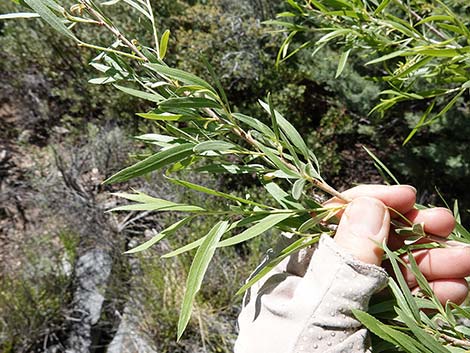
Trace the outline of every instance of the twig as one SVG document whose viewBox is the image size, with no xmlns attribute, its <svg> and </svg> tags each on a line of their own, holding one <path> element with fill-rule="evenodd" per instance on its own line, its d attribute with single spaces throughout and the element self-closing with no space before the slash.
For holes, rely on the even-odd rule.
<svg viewBox="0 0 470 353">
<path fill-rule="evenodd" d="M 442 338 L 448 342 L 452 343 L 452 344 L 461 346 L 470 347 L 470 341 L 459 339 L 449 336 L 443 333 L 440 333 L 440 337 Z"/>
<path fill-rule="evenodd" d="M 140 51 L 134 44 L 125 37 L 114 27 L 108 24 L 100 13 L 96 11 L 93 7 L 88 4 L 87 0 L 80 0 L 80 3 L 83 4 L 90 14 L 99 20 L 99 24 L 107 28 L 111 32 L 139 57 L 144 61 L 149 61 Z"/>
</svg>

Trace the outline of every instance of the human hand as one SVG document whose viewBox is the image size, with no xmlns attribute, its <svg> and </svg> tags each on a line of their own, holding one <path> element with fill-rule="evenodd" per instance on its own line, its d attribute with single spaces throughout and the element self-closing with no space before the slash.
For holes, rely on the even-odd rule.
<svg viewBox="0 0 470 353">
<path fill-rule="evenodd" d="M 403 240 L 395 233 L 390 224 L 391 218 L 399 217 L 391 209 L 395 210 L 414 223 L 424 223 L 424 229 L 426 233 L 445 238 L 450 234 L 455 225 L 455 220 L 451 213 L 446 208 L 435 208 L 423 210 L 413 209 L 416 199 L 416 191 L 413 187 L 405 185 L 386 186 L 382 185 L 362 185 L 348 190 L 341 194 L 352 200 L 343 212 L 339 213 L 340 222 L 334 239 L 338 245 L 363 262 L 377 265 L 381 265 L 383 252 L 379 245 L 385 240 L 390 248 L 395 249 L 403 245 Z M 440 301 L 444 303 L 448 300 L 458 304 L 462 303 L 468 294 L 468 285 L 464 277 L 470 276 L 470 247 L 453 247 L 417 250 L 413 253 L 420 270 L 429 282 L 431 287 Z M 410 288 L 417 288 L 417 283 L 415 277 L 409 269 L 402 270 Z M 332 198 L 324 204 L 333 207 L 346 203 L 338 198 Z"/>
</svg>

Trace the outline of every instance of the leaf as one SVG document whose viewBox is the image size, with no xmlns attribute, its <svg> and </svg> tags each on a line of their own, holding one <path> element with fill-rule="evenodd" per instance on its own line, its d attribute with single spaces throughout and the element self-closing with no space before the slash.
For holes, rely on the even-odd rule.
<svg viewBox="0 0 470 353">
<path fill-rule="evenodd" d="M 465 335 L 470 338 L 470 328 L 462 325 L 459 325 L 455 327 L 455 329 L 456 331 L 461 333 Z"/>
<path fill-rule="evenodd" d="M 433 101 L 428 107 L 425 112 L 421 117 L 419 121 L 404 141 L 403 144 L 403 146 L 408 143 L 411 139 L 416 133 L 420 127 L 424 124 L 427 119 L 427 118 L 433 109 L 435 104 L 435 101 Z"/>
<path fill-rule="evenodd" d="M 103 183 L 107 184 L 126 181 L 132 178 L 143 175 L 152 171 L 160 169 L 168 165 L 179 161 L 193 154 L 194 143 L 183 143 L 160 151 L 131 166 L 120 171 L 104 181 Z"/>
<path fill-rule="evenodd" d="M 262 106 L 268 111 L 269 115 L 270 114 L 272 126 L 274 133 L 276 137 L 276 141 L 280 139 L 280 135 L 278 123 L 276 113 L 275 115 L 274 110 L 270 93 L 269 92 L 267 97 L 268 99 L 268 103 L 267 107 Z M 262 102 L 265 104 L 267 103 Z"/>
<path fill-rule="evenodd" d="M 424 55 L 435 57 L 446 57 L 453 58 L 459 55 L 466 54 L 470 52 L 470 47 L 464 47 L 462 48 L 458 48 L 454 49 L 448 48 L 437 49 L 432 49 L 422 48 L 424 49 L 414 48 L 413 51 L 414 53 Z"/>
<path fill-rule="evenodd" d="M 365 65 L 369 65 L 378 63 L 389 60 L 396 57 L 405 55 L 408 52 L 404 50 L 399 50 L 386 55 L 384 55 L 380 57 L 370 61 L 365 64 Z"/>
<path fill-rule="evenodd" d="M 151 21 L 152 21 L 152 16 L 143 8 L 137 3 L 135 1 L 129 0 L 121 0 L 123 1 L 138 11 Z"/>
<path fill-rule="evenodd" d="M 182 219 L 166 228 L 156 235 L 149 240 L 125 252 L 125 254 L 131 254 L 139 252 L 146 250 L 169 235 L 173 234 L 173 233 L 193 219 L 193 217 L 191 216 Z"/>
<path fill-rule="evenodd" d="M 204 80 L 195 75 L 186 72 L 181 70 L 172 68 L 158 64 L 151 63 L 143 65 L 158 73 L 172 78 L 180 81 L 186 84 L 192 85 L 196 85 L 201 86 L 212 92 L 216 95 L 216 90 L 208 83 Z"/>
<path fill-rule="evenodd" d="M 245 204 L 253 206 L 257 206 L 261 208 L 266 208 L 267 206 L 256 202 L 239 197 L 218 191 L 199 185 L 186 181 L 176 179 L 168 177 L 166 177 L 169 181 L 175 184 L 197 191 L 205 193 L 211 195 L 215 196 L 220 197 Z"/>
<path fill-rule="evenodd" d="M 115 87 L 120 90 L 129 95 L 133 96 L 157 103 L 165 99 L 164 97 L 159 94 L 155 93 L 150 93 L 138 90 L 135 89 L 114 84 L 114 88 Z"/>
<path fill-rule="evenodd" d="M 207 151 L 218 151 L 223 152 L 228 150 L 232 150 L 237 147 L 233 144 L 228 142 L 222 141 L 218 141 L 212 140 L 214 141 L 205 141 L 200 143 L 195 146 L 193 150 L 197 153 L 201 153 Z"/>
<path fill-rule="evenodd" d="M 24 0 L 24 2 L 32 8 L 36 13 L 54 29 L 65 36 L 75 40 L 78 40 L 70 29 L 66 27 L 61 18 L 57 17 L 55 13 L 51 9 L 51 7 L 57 10 L 61 8 L 52 0 L 47 1 L 41 0 Z"/>
<path fill-rule="evenodd" d="M 251 127 L 255 129 L 265 135 L 269 138 L 274 138 L 275 136 L 274 132 L 266 125 L 258 120 L 252 117 L 239 113 L 232 113 L 232 116 L 236 119 L 241 121 Z"/>
<path fill-rule="evenodd" d="M 180 114 L 164 113 L 137 113 L 136 115 L 143 118 L 151 120 L 168 121 L 177 121 L 179 120 L 184 116 Z"/>
<path fill-rule="evenodd" d="M 161 102 L 158 106 L 163 110 L 170 110 L 174 108 L 221 108 L 219 103 L 211 99 L 200 97 L 179 97 L 167 99 Z"/>
<path fill-rule="evenodd" d="M 160 212 L 164 211 L 187 212 L 198 212 L 206 210 L 198 206 L 189 205 L 181 204 L 174 203 L 167 201 L 167 203 L 141 203 L 125 205 L 116 207 L 109 211 L 160 211 Z M 165 199 L 161 201 L 166 201 Z"/>
<path fill-rule="evenodd" d="M 167 50 L 168 43 L 170 34 L 170 30 L 167 29 L 163 34 L 161 37 L 160 42 L 159 48 L 160 52 L 160 59 L 162 59 L 165 57 Z"/>
<path fill-rule="evenodd" d="M 198 206 L 194 206 L 185 204 L 181 204 L 166 200 L 149 196 L 140 192 L 134 194 L 122 193 L 113 193 L 111 194 L 128 200 L 137 202 L 136 204 L 132 204 L 120 206 L 114 208 L 108 211 L 132 210 L 135 211 L 149 211 L 153 210 L 158 211 L 204 211 L 204 209 Z"/>
<path fill-rule="evenodd" d="M 161 258 L 169 258 L 177 256 L 183 253 L 194 249 L 198 247 L 203 243 L 204 237 L 201 238 L 196 240 L 177 249 L 167 253 L 161 256 Z"/>
<path fill-rule="evenodd" d="M 363 146 L 362 146 L 372 159 L 374 160 L 378 167 L 379 167 L 389 175 L 391 179 L 396 183 L 394 184 L 400 185 L 399 181 L 397 179 L 393 174 L 380 160 L 377 156 L 370 151 L 367 147 Z"/>
<path fill-rule="evenodd" d="M 432 353 L 426 349 L 423 345 L 411 337 L 401 332 L 390 327 L 385 325 L 375 318 L 367 313 L 356 309 L 352 309 L 353 313 L 356 317 L 362 323 L 373 333 L 379 337 L 384 340 L 392 343 L 405 349 L 406 352 L 411 353 Z"/>
<path fill-rule="evenodd" d="M 351 51 L 351 49 L 349 49 L 341 54 L 340 60 L 339 60 L 337 69 L 336 73 L 335 78 L 337 78 L 340 76 L 344 69 L 347 62 L 347 60 Z"/>
<path fill-rule="evenodd" d="M 267 112 L 276 116 L 276 120 L 279 124 L 279 126 L 284 132 L 292 143 L 304 156 L 308 160 L 311 155 L 311 153 L 308 148 L 305 142 L 299 133 L 291 123 L 282 116 L 279 112 L 275 110 L 271 111 L 270 106 L 263 101 L 259 100 L 259 101 L 262 106 Z M 319 163 L 316 161 L 314 162 L 317 164 Z"/>
<path fill-rule="evenodd" d="M 257 143 L 257 146 L 261 152 L 263 152 L 271 163 L 282 171 L 286 174 L 295 179 L 299 178 L 299 175 L 294 171 L 287 167 L 281 159 L 281 158 L 277 156 L 273 150 L 265 146 L 260 143 Z"/>
<path fill-rule="evenodd" d="M 343 36 L 353 31 L 350 29 L 338 29 L 330 32 L 318 39 L 316 43 L 319 44 L 328 42 L 337 37 Z"/>
<path fill-rule="evenodd" d="M 265 188 L 274 199 L 286 209 L 294 209 L 301 210 L 305 208 L 290 196 L 290 195 L 279 187 L 276 183 L 272 182 L 268 182 L 263 184 Z"/>
<path fill-rule="evenodd" d="M 11 19 L 17 19 L 36 18 L 41 16 L 37 13 L 17 12 L 18 13 L 0 14 L 0 20 Z"/>
<path fill-rule="evenodd" d="M 420 26 L 418 25 L 424 24 L 429 22 L 446 21 L 453 22 L 454 18 L 450 16 L 446 15 L 432 15 L 421 20 L 414 25 L 416 26 Z"/>
<path fill-rule="evenodd" d="M 218 246 L 221 247 L 231 246 L 251 239 L 265 232 L 284 220 L 294 215 L 293 213 L 282 213 L 280 214 L 271 214 L 267 216 L 251 227 L 247 229 L 241 233 L 230 238 L 224 240 L 219 243 Z"/>
<path fill-rule="evenodd" d="M 397 280 L 399 284 L 401 290 L 401 294 L 398 289 L 391 286 L 392 292 L 393 290 L 396 295 L 400 295 L 402 294 L 406 301 L 401 306 L 402 309 L 410 313 L 415 320 L 419 323 L 421 322 L 419 310 L 411 292 L 401 271 L 398 264 L 399 258 L 383 243 L 383 248 L 388 257 L 391 264 Z M 388 283 L 395 283 L 391 278 Z"/>
<path fill-rule="evenodd" d="M 216 164 L 212 164 L 197 168 L 196 169 L 197 172 L 225 173 L 236 174 L 249 174 L 261 172 L 264 170 L 264 166 L 260 164 L 252 164 L 244 165 L 228 164 L 218 163 Z"/>
<path fill-rule="evenodd" d="M 301 238 L 297 240 L 293 243 L 288 246 L 281 251 L 278 256 L 270 261 L 267 261 L 264 265 L 259 267 L 251 276 L 247 282 L 238 290 L 235 296 L 241 295 L 252 286 L 267 274 L 275 267 L 287 257 L 296 252 L 313 244 L 318 242 L 321 236 L 318 236 L 310 239 L 306 238 Z"/>
<path fill-rule="evenodd" d="M 395 310 L 401 319 L 405 324 L 413 333 L 420 342 L 427 348 L 430 353 L 450 353 L 446 348 L 441 345 L 434 337 L 430 335 L 417 325 L 415 321 L 413 320 L 405 313 L 399 308 L 395 308 Z"/>
<path fill-rule="evenodd" d="M 377 15 L 385 9 L 390 2 L 392 0 L 383 0 L 379 5 L 374 12 L 374 15 Z"/>
<path fill-rule="evenodd" d="M 302 194 L 306 181 L 305 179 L 298 179 L 294 184 L 292 190 L 292 195 L 294 199 L 299 200 Z"/>
<path fill-rule="evenodd" d="M 227 111 L 230 111 L 230 103 L 228 99 L 221 83 L 214 69 L 207 59 L 203 56 L 202 55 L 202 60 L 205 66 L 209 72 L 218 90 L 224 104 L 225 104 Z"/>
<path fill-rule="evenodd" d="M 215 252 L 217 244 L 222 236 L 228 228 L 229 224 L 227 221 L 221 221 L 216 224 L 207 234 L 197 251 L 190 268 L 186 284 L 186 288 L 183 299 L 180 315 L 178 322 L 177 335 L 177 340 L 179 341 L 190 319 L 194 300 L 197 293 L 200 289 L 202 281 L 212 258 Z"/>
<path fill-rule="evenodd" d="M 298 229 L 299 233 L 303 233 L 307 231 L 318 224 L 325 219 L 329 219 L 332 216 L 338 212 L 336 211 L 332 212 L 330 209 L 329 211 L 325 211 L 318 214 L 313 217 L 310 218 L 301 225 Z"/>
</svg>

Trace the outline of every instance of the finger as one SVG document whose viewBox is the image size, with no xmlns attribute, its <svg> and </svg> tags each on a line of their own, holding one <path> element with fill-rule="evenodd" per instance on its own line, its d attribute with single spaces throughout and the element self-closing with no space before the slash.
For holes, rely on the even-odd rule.
<svg viewBox="0 0 470 353">
<path fill-rule="evenodd" d="M 391 186 L 381 185 L 361 185 L 345 191 L 342 193 L 345 197 L 353 200 L 363 196 L 375 198 L 383 202 L 387 206 L 397 211 L 402 214 L 409 212 L 414 206 L 416 199 L 416 189 L 408 185 L 395 185 Z M 325 205 L 334 207 L 344 205 L 344 201 L 335 197 L 325 202 Z M 338 215 L 340 218 L 341 214 Z"/>
<path fill-rule="evenodd" d="M 413 223 L 424 223 L 424 229 L 426 233 L 446 238 L 451 233 L 455 226 L 455 219 L 450 211 L 445 208 L 430 208 L 432 209 L 417 210 L 413 209 L 405 214 L 405 217 Z M 389 237 L 389 241 L 388 245 L 390 249 L 395 250 L 401 248 L 404 244 L 405 237 L 397 235 L 392 231 Z M 421 242 L 430 242 L 423 239 Z"/>
<path fill-rule="evenodd" d="M 419 269 L 428 280 L 429 281 L 456 278 L 464 278 L 470 276 L 470 248 L 466 247 L 456 248 L 440 248 L 421 250 L 414 252 L 413 254 Z M 407 265 L 407 268 L 402 268 L 402 271 L 409 286 L 412 287 L 417 284 L 415 277 Z M 403 258 L 405 262 L 409 263 L 408 257 L 404 256 Z"/>
<path fill-rule="evenodd" d="M 388 237 L 390 226 L 390 215 L 385 205 L 378 199 L 367 197 L 358 197 L 351 202 L 346 209 L 340 222 L 334 239 L 338 245 L 358 259 L 366 263 L 380 265 L 383 253 L 380 245 Z"/>
<path fill-rule="evenodd" d="M 449 210 L 445 208 L 438 207 L 429 209 L 419 210 L 413 209 L 405 214 L 405 217 L 409 220 L 414 223 L 424 223 L 424 231 L 427 233 L 443 237 L 447 237 L 451 233 L 455 226 L 455 219 L 452 214 Z"/>
<path fill-rule="evenodd" d="M 450 301 L 458 305 L 463 303 L 468 296 L 469 290 L 467 281 L 463 277 L 458 279 L 444 279 L 432 281 L 429 283 L 431 288 L 441 303 L 442 305 L 446 305 L 447 301 Z M 415 287 L 411 292 L 415 293 L 419 291 L 419 287 Z"/>
</svg>

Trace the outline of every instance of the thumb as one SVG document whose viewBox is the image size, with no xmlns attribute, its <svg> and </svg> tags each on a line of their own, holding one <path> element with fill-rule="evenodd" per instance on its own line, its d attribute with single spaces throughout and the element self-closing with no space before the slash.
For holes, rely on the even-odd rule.
<svg viewBox="0 0 470 353">
<path fill-rule="evenodd" d="M 334 239 L 338 245 L 347 251 L 356 258 L 366 263 L 380 265 L 382 260 L 383 251 L 378 245 L 388 238 L 390 227 L 390 215 L 388 210 L 384 204 L 379 200 L 371 197 L 360 197 L 353 200 L 346 209 L 341 219 Z"/>
</svg>

